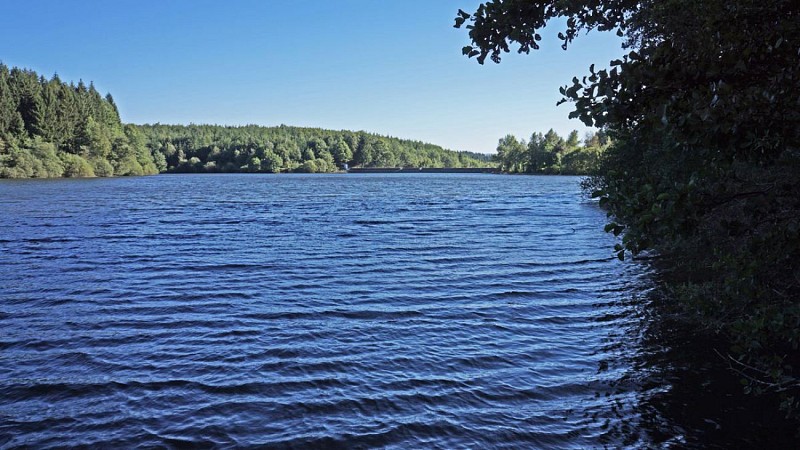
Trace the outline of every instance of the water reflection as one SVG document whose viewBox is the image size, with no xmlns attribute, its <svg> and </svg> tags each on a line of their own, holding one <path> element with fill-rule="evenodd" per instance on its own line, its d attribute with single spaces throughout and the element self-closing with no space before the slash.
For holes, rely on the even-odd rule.
<svg viewBox="0 0 800 450">
<path fill-rule="evenodd" d="M 676 319 L 667 306 L 671 299 L 658 289 L 653 289 L 640 299 L 639 349 L 631 361 L 632 372 L 639 378 L 640 390 L 638 397 L 639 423 L 640 433 L 647 433 L 647 440 L 658 447 L 681 448 L 756 448 L 760 449 L 797 448 L 798 441 L 796 425 L 786 419 L 777 409 L 778 399 L 771 396 L 756 397 L 744 394 L 738 376 L 730 370 L 717 352 L 724 352 L 727 347 L 723 341 L 704 338 L 695 330 Z"/>
</svg>

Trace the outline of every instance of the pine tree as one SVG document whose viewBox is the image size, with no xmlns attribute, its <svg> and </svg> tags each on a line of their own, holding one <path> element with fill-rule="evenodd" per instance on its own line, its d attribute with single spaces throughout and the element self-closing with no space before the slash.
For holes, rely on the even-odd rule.
<svg viewBox="0 0 800 450">
<path fill-rule="evenodd" d="M 17 110 L 17 105 L 18 101 L 15 97 L 10 84 L 10 73 L 8 67 L 0 62 L 0 136 L 6 136 L 7 139 L 15 135 L 21 135 L 24 129 L 24 125 L 22 118 Z"/>
<path fill-rule="evenodd" d="M 32 71 L 20 69 L 15 67 L 10 70 L 9 85 L 13 96 L 17 101 L 17 110 L 21 117 L 23 122 L 25 131 L 31 135 L 35 135 L 36 121 L 35 112 L 41 99 L 41 86 L 37 74 Z"/>
<path fill-rule="evenodd" d="M 33 116 L 34 121 L 32 125 L 33 134 L 42 137 L 44 141 L 55 143 L 58 147 L 61 136 L 58 128 L 58 115 L 59 89 L 60 81 L 56 75 L 49 81 L 45 81 L 44 78 L 40 78 L 41 90 L 40 100 L 34 103 Z"/>
</svg>

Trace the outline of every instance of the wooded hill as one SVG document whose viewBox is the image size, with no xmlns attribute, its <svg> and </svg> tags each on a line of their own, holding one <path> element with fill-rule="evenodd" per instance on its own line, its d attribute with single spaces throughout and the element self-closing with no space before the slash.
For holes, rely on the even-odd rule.
<svg viewBox="0 0 800 450">
<path fill-rule="evenodd" d="M 48 80 L 31 70 L 10 68 L 0 63 L 0 177 L 22 178 L 29 177 L 71 177 L 154 174 L 166 168 L 163 159 L 152 153 L 135 126 L 122 124 L 116 105 L 111 95 L 101 96 L 91 83 L 87 87 L 82 81 L 77 84 L 62 82 L 57 75 Z"/>
<path fill-rule="evenodd" d="M 165 155 L 168 172 L 273 172 L 294 171 L 312 173 L 338 171 L 346 164 L 352 167 L 446 167 L 450 168 L 491 166 L 491 156 L 477 153 L 449 151 L 432 144 L 383 136 L 362 131 L 340 131 L 286 126 L 268 127 L 250 125 L 237 127 L 214 125 L 156 125 L 138 125 L 152 151 Z"/>
<path fill-rule="evenodd" d="M 0 178 L 121 176 L 155 174 L 161 172 L 335 172 L 346 164 L 358 167 L 484 167 L 493 165 L 490 156 L 476 153 L 451 151 L 435 145 L 363 132 L 339 131 L 285 126 L 267 127 L 252 125 L 235 127 L 214 125 L 135 125 L 122 123 L 114 100 L 110 94 L 102 96 L 92 84 L 62 82 L 56 74 L 48 80 L 34 71 L 0 65 Z"/>
</svg>

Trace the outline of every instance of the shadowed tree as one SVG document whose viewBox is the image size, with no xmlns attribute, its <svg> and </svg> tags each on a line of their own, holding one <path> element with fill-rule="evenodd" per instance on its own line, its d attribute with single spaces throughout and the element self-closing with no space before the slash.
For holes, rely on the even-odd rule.
<svg viewBox="0 0 800 450">
<path fill-rule="evenodd" d="M 784 410 L 794 415 L 800 408 L 800 229 L 800 31 L 800 3 L 795 0 L 648 0 L 571 0 L 561 1 L 497 0 L 483 3 L 472 13 L 458 11 L 456 27 L 468 26 L 471 42 L 461 52 L 483 64 L 487 58 L 497 63 L 514 47 L 522 54 L 539 48 L 542 27 L 557 20 L 564 49 L 585 30 L 612 31 L 623 37 L 627 55 L 599 70 L 592 63 L 585 77 L 576 77 L 560 90 L 566 101 L 575 104 L 570 116 L 607 132 L 613 144 L 606 150 L 598 175 L 586 183 L 614 219 L 605 229 L 623 236 L 615 251 L 620 258 L 655 248 L 679 280 L 668 284 L 684 319 L 731 342 L 724 361 L 741 375 L 749 392 L 779 392 Z"/>
</svg>

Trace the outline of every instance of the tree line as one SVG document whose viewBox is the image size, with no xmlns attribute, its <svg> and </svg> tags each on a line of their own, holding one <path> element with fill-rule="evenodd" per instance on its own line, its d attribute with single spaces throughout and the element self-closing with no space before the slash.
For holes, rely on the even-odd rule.
<svg viewBox="0 0 800 450">
<path fill-rule="evenodd" d="M 566 140 L 551 129 L 546 133 L 536 132 L 531 135 L 529 141 L 519 140 L 513 135 L 509 134 L 499 140 L 497 148 L 496 159 L 501 170 L 510 173 L 543 174 L 585 175 L 596 173 L 600 165 L 601 158 L 605 150 L 612 143 L 607 134 L 602 130 L 587 134 L 581 143 L 577 130 L 571 131 Z"/>
<path fill-rule="evenodd" d="M 155 174 L 161 172 L 334 172 L 348 165 L 358 167 L 484 167 L 492 165 L 490 156 L 478 153 L 450 151 L 432 144 L 363 132 L 323 130 L 319 128 L 204 125 L 143 125 L 123 124 L 112 94 L 102 96 L 92 84 L 64 82 L 56 75 L 48 79 L 31 70 L 8 67 L 0 62 L 0 178 L 121 176 Z"/>
<path fill-rule="evenodd" d="M 438 146 L 418 141 L 400 139 L 359 131 L 339 131 L 287 126 L 267 127 L 254 125 L 240 126 L 200 125 L 168 125 L 156 124 L 137 126 L 150 149 L 165 157 L 167 172 L 264 172 L 269 173 L 290 172 L 322 173 L 339 171 L 346 165 L 350 167 L 485 167 L 491 165 L 491 156 L 478 153 L 449 151 Z"/>
<path fill-rule="evenodd" d="M 493 1 L 483 2 L 473 13 L 458 11 L 456 27 L 467 27 L 472 43 L 462 49 L 465 56 L 498 62 L 514 43 L 521 54 L 540 48 L 540 32 L 550 21 L 559 23 L 563 50 L 588 30 L 614 32 L 623 38 L 626 55 L 601 69 L 591 65 L 585 77 L 576 77 L 561 89 L 563 100 L 575 105 L 569 116 L 606 131 L 613 141 L 602 157 L 598 173 L 584 184 L 611 215 L 606 230 L 622 237 L 615 250 L 619 259 L 647 252 L 658 261 L 671 317 L 678 317 L 699 335 L 729 343 L 719 349 L 719 362 L 739 375 L 747 392 L 779 394 L 783 410 L 800 418 L 800 107 L 800 2 L 794 0 L 544 1 Z"/>
<path fill-rule="evenodd" d="M 29 177 L 71 177 L 154 174 L 165 168 L 162 159 L 150 151 L 137 127 L 122 124 L 116 105 L 111 95 L 101 96 L 92 83 L 87 86 L 80 80 L 77 85 L 61 81 L 57 75 L 47 79 L 31 70 L 12 68 L 0 63 L 0 177 L 22 178 Z"/>
</svg>

